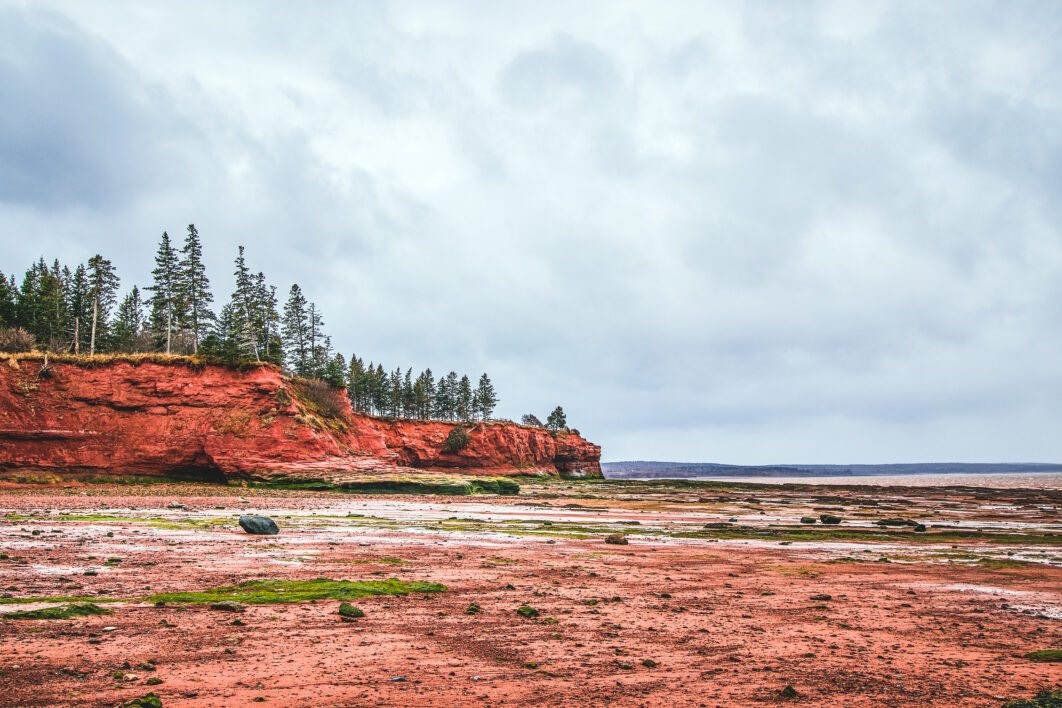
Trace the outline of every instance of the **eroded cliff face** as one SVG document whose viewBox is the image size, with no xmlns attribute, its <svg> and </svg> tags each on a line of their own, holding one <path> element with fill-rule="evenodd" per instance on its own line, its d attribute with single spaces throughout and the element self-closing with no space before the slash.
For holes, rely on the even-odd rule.
<svg viewBox="0 0 1062 708">
<path fill-rule="evenodd" d="M 118 477 L 136 475 L 223 480 L 342 480 L 353 477 L 429 469 L 445 469 L 470 474 L 558 474 L 568 477 L 600 477 L 600 448 L 571 433 L 554 433 L 511 423 L 471 424 L 468 445 L 454 454 L 443 453 L 444 442 L 455 424 L 445 422 L 397 420 L 354 414 L 344 394 L 323 403 L 269 365 L 242 370 L 184 362 L 120 361 L 98 364 L 56 363 L 41 374 L 42 360 L 0 358 L 0 473 L 8 477 L 41 474 Z"/>
</svg>

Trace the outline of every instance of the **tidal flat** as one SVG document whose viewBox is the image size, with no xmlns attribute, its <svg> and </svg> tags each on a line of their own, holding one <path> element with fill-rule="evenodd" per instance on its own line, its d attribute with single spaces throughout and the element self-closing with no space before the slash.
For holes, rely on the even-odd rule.
<svg viewBox="0 0 1062 708">
<path fill-rule="evenodd" d="M 525 479 L 518 496 L 375 496 L 184 483 L 0 485 L 0 705 L 117 705 L 154 692 L 165 706 L 271 705 L 691 705 L 997 706 L 1062 686 L 1062 491 L 1055 489 L 832 486 L 673 481 L 556 481 Z M 236 523 L 245 512 L 270 516 L 281 526 L 277 536 L 248 536 Z"/>
</svg>

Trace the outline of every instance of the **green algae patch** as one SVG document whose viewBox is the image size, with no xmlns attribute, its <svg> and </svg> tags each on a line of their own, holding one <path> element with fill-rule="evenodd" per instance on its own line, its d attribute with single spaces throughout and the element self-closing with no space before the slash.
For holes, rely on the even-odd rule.
<svg viewBox="0 0 1062 708">
<path fill-rule="evenodd" d="M 361 618 L 365 616 L 364 611 L 357 607 L 345 602 L 338 607 L 338 614 L 345 618 Z"/>
<path fill-rule="evenodd" d="M 438 583 L 392 579 L 376 581 L 350 581 L 319 578 L 308 581 L 277 580 L 273 579 L 248 581 L 235 586 L 216 588 L 200 592 L 183 592 L 154 595 L 142 599 L 146 601 L 185 604 L 206 604 L 229 600 L 250 604 L 296 603 L 305 601 L 330 599 L 343 601 L 378 595 L 404 595 L 414 592 L 433 593 L 446 591 L 446 587 Z"/>
<path fill-rule="evenodd" d="M 1048 649 L 1046 650 L 1039 650 L 1027 653 L 1023 658 L 1029 659 L 1034 661 L 1043 662 L 1062 662 L 1062 649 Z"/>
<path fill-rule="evenodd" d="M 6 619 L 24 619 L 29 620 L 52 619 L 67 619 L 71 618 L 114 614 L 112 611 L 88 602 L 83 602 L 54 607 L 28 611 L 18 611 L 5 613 L 1 616 Z"/>
<path fill-rule="evenodd" d="M 282 482 L 252 482 L 247 485 L 251 487 L 302 491 L 337 491 L 355 494 L 397 494 L 463 496 L 479 494 L 518 495 L 520 490 L 519 483 L 512 479 L 504 477 L 479 477 L 456 479 L 379 479 L 354 480 L 334 483 L 323 480 L 294 480 Z"/>
</svg>

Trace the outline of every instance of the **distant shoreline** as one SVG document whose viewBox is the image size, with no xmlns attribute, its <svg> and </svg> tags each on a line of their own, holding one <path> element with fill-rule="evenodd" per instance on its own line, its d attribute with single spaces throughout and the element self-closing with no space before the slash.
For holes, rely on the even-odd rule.
<svg viewBox="0 0 1062 708">
<path fill-rule="evenodd" d="M 710 463 L 683 463 L 656 461 L 623 461 L 600 463 L 606 478 L 621 479 L 772 479 L 789 478 L 800 479 L 839 478 L 850 479 L 873 477 L 902 477 L 951 475 L 958 476 L 1062 474 L 1062 464 L 1048 463 L 914 463 L 838 465 L 794 464 L 751 466 Z"/>
</svg>

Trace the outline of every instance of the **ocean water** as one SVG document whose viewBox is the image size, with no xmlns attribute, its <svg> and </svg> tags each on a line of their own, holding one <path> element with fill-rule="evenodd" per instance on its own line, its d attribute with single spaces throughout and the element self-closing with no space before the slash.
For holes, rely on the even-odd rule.
<svg viewBox="0 0 1062 708">
<path fill-rule="evenodd" d="M 933 487 L 962 486 L 1007 489 L 1016 488 L 1039 489 L 1062 489 L 1062 473 L 1058 472 L 1040 473 L 953 474 L 949 473 L 931 474 L 885 475 L 807 476 L 778 477 L 748 476 L 703 476 L 683 478 L 687 479 L 772 484 L 863 485 Z"/>
</svg>

